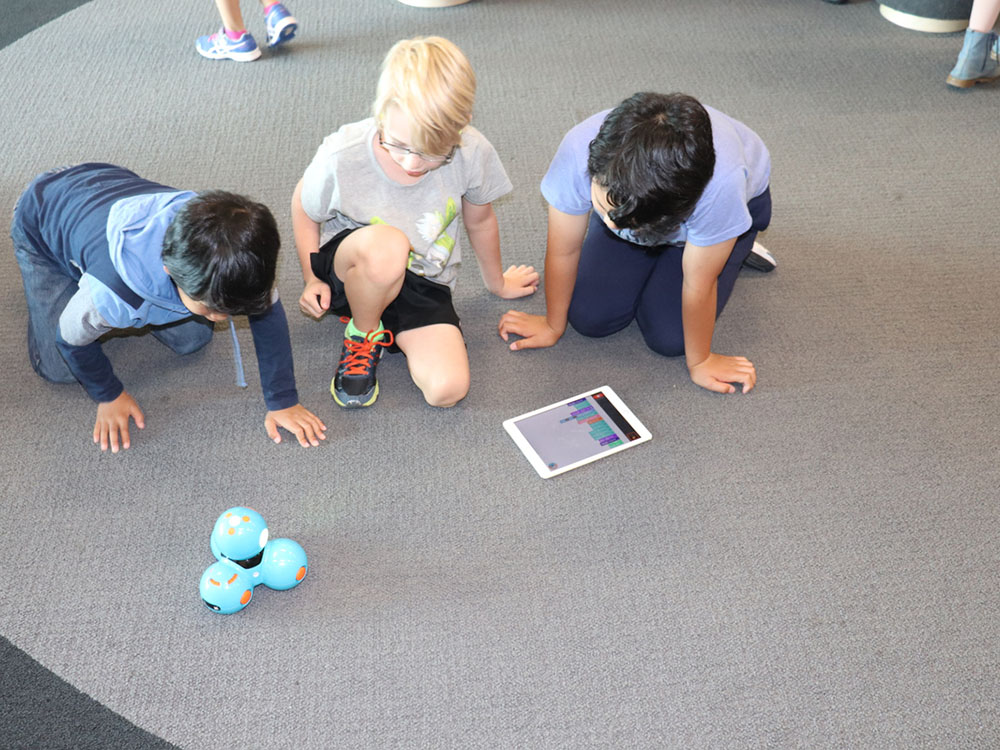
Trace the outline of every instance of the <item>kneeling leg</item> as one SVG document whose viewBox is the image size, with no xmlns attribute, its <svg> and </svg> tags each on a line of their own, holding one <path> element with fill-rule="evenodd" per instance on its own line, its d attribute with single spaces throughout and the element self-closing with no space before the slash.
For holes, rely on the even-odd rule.
<svg viewBox="0 0 1000 750">
<path fill-rule="evenodd" d="M 420 388 L 428 405 L 439 407 L 452 407 L 467 395 L 470 385 L 470 370 L 467 349 L 459 327 L 449 324 L 433 324 L 399 333 L 394 339 L 407 358 L 407 364 L 413 381 Z"/>
</svg>

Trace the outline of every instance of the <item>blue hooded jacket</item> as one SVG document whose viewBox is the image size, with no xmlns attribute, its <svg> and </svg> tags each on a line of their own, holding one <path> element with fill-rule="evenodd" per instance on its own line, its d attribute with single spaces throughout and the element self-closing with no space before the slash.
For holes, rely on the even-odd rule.
<svg viewBox="0 0 1000 750">
<path fill-rule="evenodd" d="M 33 181 L 20 200 L 14 218 L 33 247 L 78 282 L 79 290 L 62 311 L 56 343 L 73 373 L 96 402 L 113 401 L 124 390 L 97 340 L 109 330 L 164 325 L 193 316 L 183 304 L 162 262 L 163 236 L 176 214 L 196 193 L 177 190 L 145 180 L 129 170 L 109 164 L 88 163 L 41 175 Z M 277 297 L 267 313 L 249 316 L 266 404 L 273 411 L 298 404 L 286 315 Z"/>
</svg>

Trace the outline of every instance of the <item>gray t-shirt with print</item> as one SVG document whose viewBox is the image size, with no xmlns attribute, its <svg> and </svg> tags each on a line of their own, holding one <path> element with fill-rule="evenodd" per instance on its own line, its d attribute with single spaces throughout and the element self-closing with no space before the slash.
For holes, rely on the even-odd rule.
<svg viewBox="0 0 1000 750">
<path fill-rule="evenodd" d="M 324 139 L 303 177 L 301 201 L 305 214 L 323 226 L 321 244 L 341 230 L 379 223 L 390 225 L 404 232 L 410 241 L 409 271 L 454 289 L 461 257 L 459 222 L 463 198 L 473 204 L 484 205 L 511 191 L 512 185 L 494 148 L 478 130 L 468 125 L 462 132 L 461 144 L 450 163 L 428 172 L 412 185 L 402 185 L 389 178 L 377 162 L 373 149 L 376 130 L 374 118 L 345 125 Z"/>
</svg>

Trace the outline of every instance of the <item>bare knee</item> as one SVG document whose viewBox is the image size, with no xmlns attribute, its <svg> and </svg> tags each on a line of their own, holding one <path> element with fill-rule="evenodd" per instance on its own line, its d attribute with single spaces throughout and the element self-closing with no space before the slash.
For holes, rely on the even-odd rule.
<svg viewBox="0 0 1000 750">
<path fill-rule="evenodd" d="M 396 342 L 407 358 L 407 364 L 413 381 L 421 391 L 428 405 L 443 408 L 454 406 L 466 396 L 470 387 L 470 370 L 464 341 L 459 328 L 451 324 L 434 324 L 400 332 L 396 337 Z"/>
<path fill-rule="evenodd" d="M 443 372 L 434 374 L 419 385 L 428 405 L 440 408 L 448 408 L 454 406 L 468 394 L 470 383 L 470 379 L 467 373 L 449 373 Z"/>
<path fill-rule="evenodd" d="M 388 286 L 397 282 L 405 272 L 410 246 L 408 238 L 402 231 L 387 225 L 374 224 L 359 230 L 360 243 L 353 258 L 353 265 L 368 281 L 377 286 Z"/>
</svg>

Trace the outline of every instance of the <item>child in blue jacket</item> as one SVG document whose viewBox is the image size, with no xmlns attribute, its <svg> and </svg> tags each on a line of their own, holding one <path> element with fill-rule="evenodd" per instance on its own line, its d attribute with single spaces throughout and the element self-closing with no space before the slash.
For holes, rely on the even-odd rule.
<svg viewBox="0 0 1000 750">
<path fill-rule="evenodd" d="M 79 382 L 98 404 L 93 440 L 104 450 L 130 447 L 129 418 L 143 429 L 145 415 L 115 375 L 99 340 L 112 330 L 149 327 L 151 334 L 179 354 L 192 353 L 208 343 L 215 323 L 233 315 L 249 315 L 268 412 L 264 423 L 270 439 L 280 443 L 279 426 L 294 434 L 302 446 L 317 445 L 327 427 L 298 402 L 286 316 L 273 288 L 280 239 L 274 218 L 265 206 L 233 193 L 179 191 L 144 179 L 126 169 L 108 164 L 87 163 L 43 173 L 33 180 L 15 207 L 11 233 L 28 303 L 28 353 L 33 370 L 52 383 Z"/>
</svg>

